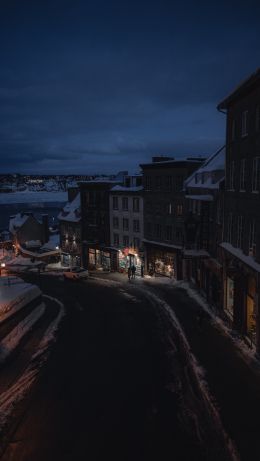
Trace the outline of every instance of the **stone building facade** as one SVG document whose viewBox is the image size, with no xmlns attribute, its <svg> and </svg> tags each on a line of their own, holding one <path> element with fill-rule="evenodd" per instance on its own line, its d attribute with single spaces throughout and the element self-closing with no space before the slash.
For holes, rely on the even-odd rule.
<svg viewBox="0 0 260 461">
<path fill-rule="evenodd" d="M 145 269 L 148 273 L 157 274 L 178 278 L 182 278 L 182 254 L 184 238 L 184 199 L 183 184 L 185 179 L 196 169 L 201 165 L 202 159 L 195 159 L 177 160 L 167 157 L 154 157 L 151 163 L 140 165 L 143 172 L 144 194 L 144 235 Z"/>
<path fill-rule="evenodd" d="M 227 118 L 226 147 L 226 183 L 224 197 L 225 202 L 224 211 L 224 231 L 223 240 L 221 244 L 223 269 L 224 303 L 224 309 L 235 329 L 248 337 L 260 347 L 260 326 L 259 319 L 260 271 L 260 68 L 218 105 L 218 109 L 226 114 Z"/>
</svg>

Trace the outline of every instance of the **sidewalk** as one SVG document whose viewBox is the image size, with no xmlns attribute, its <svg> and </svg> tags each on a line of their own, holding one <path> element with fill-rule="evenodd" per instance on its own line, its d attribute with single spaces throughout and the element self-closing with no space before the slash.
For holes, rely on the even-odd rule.
<svg viewBox="0 0 260 461">
<path fill-rule="evenodd" d="M 202 317 L 197 317 L 203 308 L 182 288 L 175 286 L 154 284 L 150 281 L 149 286 L 162 298 L 169 304 L 174 311 L 184 331 L 192 351 L 199 363 L 205 369 L 205 378 L 212 396 L 215 401 L 225 428 L 227 432 L 236 445 L 242 461 L 251 461 L 258 460 L 260 456 L 259 420 L 260 412 L 260 373 L 259 368 L 242 357 L 232 338 L 219 328 L 210 315 L 205 312 Z"/>
</svg>

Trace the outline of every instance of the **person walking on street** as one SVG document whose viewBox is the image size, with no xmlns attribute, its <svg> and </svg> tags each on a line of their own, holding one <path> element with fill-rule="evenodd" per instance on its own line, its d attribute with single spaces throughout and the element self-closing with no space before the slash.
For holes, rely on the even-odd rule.
<svg viewBox="0 0 260 461">
<path fill-rule="evenodd" d="M 128 279 L 130 282 L 131 276 L 131 268 L 129 265 L 128 270 Z"/>
<path fill-rule="evenodd" d="M 131 270 L 132 274 L 132 278 L 136 278 L 135 277 L 136 268 L 134 264 L 133 263 Z"/>
</svg>

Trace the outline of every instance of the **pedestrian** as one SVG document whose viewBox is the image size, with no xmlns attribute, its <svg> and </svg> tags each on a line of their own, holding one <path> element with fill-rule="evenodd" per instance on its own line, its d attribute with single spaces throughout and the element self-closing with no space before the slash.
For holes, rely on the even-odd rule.
<svg viewBox="0 0 260 461">
<path fill-rule="evenodd" d="M 131 270 L 132 274 L 132 278 L 136 278 L 135 277 L 136 268 L 134 264 L 133 263 Z"/>
<path fill-rule="evenodd" d="M 131 268 L 129 265 L 128 270 L 128 278 L 130 282 L 131 276 Z"/>
</svg>

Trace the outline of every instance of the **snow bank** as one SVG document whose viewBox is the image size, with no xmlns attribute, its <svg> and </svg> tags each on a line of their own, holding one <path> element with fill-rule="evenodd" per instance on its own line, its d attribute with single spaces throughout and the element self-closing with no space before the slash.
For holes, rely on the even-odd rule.
<svg viewBox="0 0 260 461">
<path fill-rule="evenodd" d="M 234 444 L 227 434 L 224 428 L 218 411 L 214 403 L 214 401 L 209 391 L 208 386 L 205 380 L 205 373 L 203 368 L 199 365 L 197 360 L 191 351 L 189 343 L 178 319 L 170 306 L 163 300 L 155 294 L 144 288 L 137 288 L 144 293 L 154 306 L 158 308 L 158 306 L 165 312 L 173 327 L 181 341 L 182 349 L 187 357 L 187 364 L 189 364 L 197 385 L 201 392 L 201 397 L 202 397 L 211 417 L 215 424 L 218 434 L 222 436 L 223 442 L 227 448 L 230 457 L 230 461 L 238 461 L 239 459 Z"/>
<path fill-rule="evenodd" d="M 24 282 L 20 279 L 16 277 L 9 277 L 10 285 L 7 284 L 7 277 L 0 277 L 0 323 L 4 321 L 27 304 L 41 295 L 40 289 L 36 286 Z"/>
<path fill-rule="evenodd" d="M 57 299 L 46 296 L 45 297 L 59 304 L 60 308 L 60 312 L 47 329 L 39 345 L 38 351 L 33 355 L 27 368 L 16 382 L 4 392 L 0 396 L 0 432 L 2 432 L 8 425 L 12 419 L 12 417 L 15 413 L 16 405 L 23 400 L 29 392 L 37 378 L 40 370 L 45 361 L 47 360 L 49 348 L 51 344 L 56 338 L 56 333 L 60 322 L 65 313 L 64 305 L 59 301 Z"/>
<path fill-rule="evenodd" d="M 19 345 L 24 336 L 31 330 L 34 325 L 40 318 L 44 314 L 45 310 L 45 305 L 42 303 L 34 309 L 27 317 L 20 322 L 18 324 L 1 342 L 0 351 L 0 364 L 4 363 L 10 355 Z"/>
</svg>

